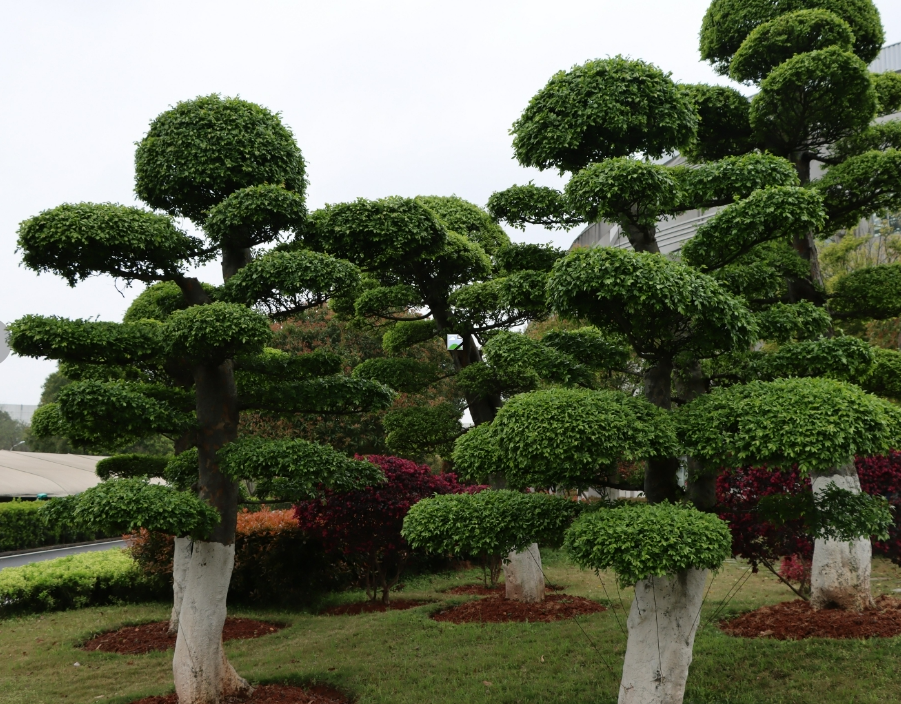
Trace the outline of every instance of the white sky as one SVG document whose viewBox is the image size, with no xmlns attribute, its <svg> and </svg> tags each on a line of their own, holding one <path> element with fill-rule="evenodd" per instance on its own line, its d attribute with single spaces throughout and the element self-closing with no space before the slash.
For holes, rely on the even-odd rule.
<svg viewBox="0 0 901 704">
<path fill-rule="evenodd" d="M 0 321 L 8 322 L 28 313 L 118 320 L 141 286 L 118 293 L 113 279 L 101 276 L 71 289 L 51 275 L 39 276 L 18 266 L 15 232 L 20 221 L 61 203 L 83 201 L 133 203 L 133 150 L 152 118 L 178 101 L 215 92 L 251 100 L 279 112 L 293 131 L 309 165 L 311 209 L 328 202 L 393 195 L 455 194 L 483 206 L 491 192 L 531 179 L 550 186 L 559 183 L 555 174 L 522 169 L 513 160 L 508 128 L 553 73 L 589 59 L 620 54 L 651 61 L 684 82 L 726 82 L 698 60 L 697 35 L 708 0 L 546 0 L 426 2 L 302 1 L 86 1 L 5 1 L 0 6 L 0 91 L 5 108 L 0 113 Z M 10 357 L 0 365 L 0 403 L 37 404 L 41 385 L 56 363 Z M 901 3 L 877 0 L 889 43 L 901 41 Z M 535 230 L 509 232 L 514 239 L 568 246 L 576 234 Z M 202 277 L 219 282 L 215 266 Z"/>
</svg>

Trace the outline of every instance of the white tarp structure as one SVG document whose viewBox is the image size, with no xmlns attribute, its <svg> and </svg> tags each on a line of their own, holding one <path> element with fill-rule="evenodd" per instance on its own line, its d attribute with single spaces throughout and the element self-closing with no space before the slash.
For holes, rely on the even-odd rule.
<svg viewBox="0 0 901 704">
<path fill-rule="evenodd" d="M 0 455 L 0 497 L 11 497 L 34 498 L 39 494 L 45 494 L 49 497 L 73 495 L 92 487 L 101 482 L 94 469 L 103 456 L 46 453 L 16 452 L 1 450 Z"/>
</svg>

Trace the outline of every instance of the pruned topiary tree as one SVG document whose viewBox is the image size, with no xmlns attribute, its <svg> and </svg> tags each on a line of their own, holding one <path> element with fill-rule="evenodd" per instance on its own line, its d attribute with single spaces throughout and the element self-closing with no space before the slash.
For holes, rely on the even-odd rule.
<svg viewBox="0 0 901 704">
<path fill-rule="evenodd" d="M 339 357 L 325 354 L 294 355 L 266 348 L 272 318 L 286 317 L 358 287 L 360 275 L 355 265 L 297 245 L 309 228 L 304 197 L 306 179 L 303 159 L 292 134 L 274 113 L 252 103 L 213 95 L 181 103 L 156 118 L 136 151 L 136 194 L 155 211 L 117 205 L 84 203 L 58 206 L 21 223 L 18 245 L 27 268 L 62 276 L 71 286 L 98 273 L 152 285 L 137 300 L 122 324 L 27 315 L 10 326 L 10 344 L 18 354 L 56 359 L 78 366 L 78 378 L 60 392 L 57 403 L 44 405 L 34 421 L 35 431 L 65 436 L 80 445 L 124 443 L 157 432 L 173 438 L 178 454 L 162 471 L 170 486 L 157 486 L 138 474 L 159 474 L 159 467 L 124 458 L 105 468 L 116 477 L 49 509 L 68 511 L 86 524 L 121 530 L 161 530 L 177 534 L 175 585 L 178 634 L 173 664 L 176 691 L 182 704 L 209 704 L 251 689 L 229 664 L 221 645 L 241 483 L 252 485 L 257 497 L 297 500 L 314 496 L 321 485 L 342 491 L 381 481 L 382 474 L 374 464 L 352 460 L 328 447 L 301 440 L 270 441 L 237 437 L 240 411 L 259 408 L 274 412 L 353 413 L 389 405 L 394 394 L 379 382 L 342 375 Z M 185 273 L 188 267 L 219 256 L 225 284 L 212 287 Z M 286 238 L 292 232 L 296 243 L 289 251 L 253 249 Z M 183 233 L 174 218 L 186 218 L 203 230 L 204 238 Z"/>
<path fill-rule="evenodd" d="M 883 498 L 862 495 L 853 457 L 886 453 L 901 440 L 901 411 L 894 405 L 843 382 L 819 378 L 793 378 L 764 382 L 756 382 L 719 389 L 688 404 L 679 414 L 680 437 L 691 453 L 711 467 L 741 467 L 765 465 L 788 470 L 796 465 L 802 476 L 810 476 L 817 517 L 806 517 L 816 539 L 813 554 L 811 604 L 816 608 L 835 607 L 859 611 L 872 605 L 870 586 L 871 535 L 883 536 L 893 519 Z"/>
</svg>

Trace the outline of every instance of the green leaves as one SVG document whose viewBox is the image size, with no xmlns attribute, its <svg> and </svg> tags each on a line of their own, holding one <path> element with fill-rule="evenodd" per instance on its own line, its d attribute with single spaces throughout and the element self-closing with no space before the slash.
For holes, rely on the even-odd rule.
<svg viewBox="0 0 901 704">
<path fill-rule="evenodd" d="M 221 471 L 234 479 L 248 479 L 257 482 L 257 492 L 261 495 L 271 495 L 287 501 L 314 498 L 323 487 L 338 491 L 349 491 L 384 482 L 384 477 L 378 466 L 366 461 L 352 460 L 328 446 L 302 440 L 266 440 L 254 437 L 247 437 L 228 444 L 218 452 Z"/>
<path fill-rule="evenodd" d="M 796 55 L 835 46 L 844 51 L 851 51 L 854 39 L 854 35 L 849 24 L 833 13 L 823 9 L 806 9 L 781 15 L 754 28 L 741 45 L 729 64 L 729 76 L 735 81 L 749 83 L 760 83 L 775 67 Z"/>
<path fill-rule="evenodd" d="M 749 119 L 750 101 L 736 90 L 730 87 L 701 84 L 679 84 L 679 88 L 698 114 L 698 128 L 688 142 L 680 147 L 680 152 L 691 162 L 695 163 L 720 159 L 727 156 L 742 154 L 754 148 L 754 141 Z"/>
<path fill-rule="evenodd" d="M 753 152 L 739 156 L 731 156 L 697 165 L 691 168 L 679 167 L 672 169 L 684 192 L 684 207 L 701 208 L 730 204 L 739 199 L 749 198 L 757 190 L 780 186 L 799 186 L 796 170 L 788 160 L 765 153 Z"/>
<path fill-rule="evenodd" d="M 850 25 L 854 40 L 853 51 L 867 64 L 875 59 L 881 49 L 885 39 L 878 11 L 871 0 L 783 0 L 776 4 L 769 0 L 713 0 L 704 17 L 700 34 L 700 44 L 701 58 L 712 63 L 717 73 L 728 74 L 731 59 L 751 32 L 760 25 L 782 15 L 800 10 L 818 8 L 833 13 Z"/>
<path fill-rule="evenodd" d="M 556 168 L 561 172 L 575 172 L 591 163 L 641 152 L 652 158 L 659 157 L 686 142 L 697 125 L 694 111 L 667 74 L 650 64 L 618 56 L 590 61 L 567 72 L 560 71 L 533 97 L 521 116 L 512 126 L 514 153 L 520 164 L 541 169 Z"/>
<path fill-rule="evenodd" d="M 877 99 L 866 65 L 859 57 L 838 47 L 799 54 L 779 65 L 760 83 L 760 90 L 751 101 L 750 122 L 761 143 L 779 155 L 787 156 L 794 151 L 805 150 L 815 151 L 859 130 L 865 129 L 876 113 Z"/>
<path fill-rule="evenodd" d="M 610 159 L 590 165 L 575 173 L 566 186 L 565 192 L 569 208 L 588 221 L 607 220 L 625 225 L 630 224 L 652 228 L 660 217 L 677 211 L 682 200 L 680 185 L 669 168 L 633 158 L 624 157 Z"/>
<path fill-rule="evenodd" d="M 897 112 L 901 106 L 901 75 L 893 71 L 876 74 L 872 74 L 872 78 L 877 97 L 878 107 L 878 115 L 883 116 Z"/>
<path fill-rule="evenodd" d="M 238 405 L 241 410 L 260 409 L 280 413 L 334 414 L 358 413 L 388 408 L 394 400 L 394 392 L 379 382 L 336 374 L 336 375 L 296 381 L 242 375 L 238 375 Z"/>
<path fill-rule="evenodd" d="M 727 524 L 715 515 L 664 502 L 656 504 L 626 504 L 613 509 L 606 509 L 584 514 L 577 519 L 566 534 L 566 548 L 572 560 L 581 567 L 599 570 L 614 569 L 621 587 L 633 586 L 637 582 L 652 576 L 674 575 L 686 569 L 718 569 L 731 553 L 731 535 Z"/>
<path fill-rule="evenodd" d="M 60 391 L 57 405 L 58 419 L 52 421 L 49 416 L 40 423 L 52 433 L 65 436 L 77 444 L 117 446 L 130 443 L 153 433 L 180 434 L 194 425 L 193 414 L 180 411 L 164 401 L 159 401 L 141 393 L 127 384 L 113 382 L 83 381 L 70 383 Z"/>
<path fill-rule="evenodd" d="M 492 193 L 487 204 L 488 211 L 495 220 L 507 222 L 510 226 L 524 230 L 526 224 L 537 224 L 549 229 L 568 229 L 584 222 L 583 218 L 571 212 L 562 193 L 550 187 L 536 186 L 532 182 L 523 186 L 513 186 L 502 191 Z"/>
<path fill-rule="evenodd" d="M 166 351 L 165 333 L 163 325 L 150 321 L 127 323 L 98 322 L 31 315 L 27 315 L 9 325 L 9 344 L 18 355 L 33 357 L 41 357 L 72 362 L 86 362 L 109 365 L 122 365 L 148 360 L 157 360 L 163 357 Z"/>
<path fill-rule="evenodd" d="M 474 494 L 447 494 L 421 500 L 411 508 L 404 520 L 402 535 L 412 547 L 441 555 L 476 557 L 496 555 L 506 556 L 510 551 L 523 549 L 536 542 L 546 545 L 561 544 L 564 532 L 580 509 L 578 504 L 560 496 L 541 494 L 528 494 L 502 490 L 498 491 L 484 491 Z"/>
<path fill-rule="evenodd" d="M 382 340 L 383 349 L 389 354 L 399 354 L 413 345 L 428 341 L 437 335 L 434 320 L 399 321 L 385 333 Z"/>
<path fill-rule="evenodd" d="M 268 321 L 263 315 L 237 304 L 217 302 L 208 305 L 196 306 L 174 312 L 167 323 L 166 330 L 172 355 L 196 362 L 216 364 L 241 353 L 259 353 L 272 336 Z"/>
<path fill-rule="evenodd" d="M 487 430 L 481 430 L 470 438 L 471 432 L 461 438 L 454 453 L 454 461 L 467 476 L 480 477 L 496 472 L 503 473 L 511 487 L 559 487 L 584 489 L 594 486 L 603 486 L 620 461 L 639 460 L 655 456 L 669 456 L 677 451 L 675 435 L 667 414 L 640 398 L 628 396 L 618 391 L 556 388 L 517 395 L 507 401 Z"/>
<path fill-rule="evenodd" d="M 830 302 L 830 306 L 836 318 L 864 318 L 887 319 L 901 314 L 901 264 L 888 264 L 867 267 L 850 272 L 836 282 Z"/>
<path fill-rule="evenodd" d="M 757 245 L 772 240 L 781 239 L 788 240 L 792 235 L 812 230 L 819 232 L 825 224 L 825 214 L 821 197 L 815 191 L 791 186 L 783 186 L 757 190 L 748 197 L 728 206 L 698 228 L 696 235 L 683 246 L 682 257 L 685 262 L 693 266 L 706 269 L 716 269 L 733 261 Z"/>
<path fill-rule="evenodd" d="M 276 185 L 264 184 L 241 189 L 231 194 L 211 208 L 204 222 L 204 230 L 208 238 L 216 245 L 238 250 L 274 241 L 285 231 L 292 231 L 297 234 L 302 234 L 306 223 L 307 211 L 303 195 Z"/>
<path fill-rule="evenodd" d="M 365 360 L 353 369 L 352 376 L 356 378 L 374 380 L 398 391 L 409 393 L 417 392 L 437 381 L 441 376 L 441 371 L 436 365 L 409 358 L 390 358 L 376 357 Z"/>
<path fill-rule="evenodd" d="M 489 255 L 493 255 L 501 248 L 510 244 L 509 238 L 493 217 L 477 206 L 456 196 L 443 197 L 439 196 L 418 196 L 415 200 L 433 212 L 448 230 L 463 236 L 477 244 Z"/>
<path fill-rule="evenodd" d="M 105 481 L 111 478 L 141 478 L 160 477 L 164 476 L 165 470 L 170 458 L 138 454 L 124 454 L 105 458 L 98 462 L 95 469 L 98 476 Z"/>
<path fill-rule="evenodd" d="M 823 378 L 791 378 L 716 389 L 685 406 L 678 414 L 679 437 L 691 455 L 707 463 L 708 467 L 762 465 L 788 467 L 797 464 L 802 472 L 825 469 L 845 463 L 851 456 L 879 454 L 901 442 L 901 410 L 888 402 L 866 393 L 850 384 Z"/>
<path fill-rule="evenodd" d="M 301 195 L 305 188 L 304 161 L 291 133 L 281 122 L 279 116 L 260 106 L 237 98 L 224 98 L 215 94 L 179 103 L 153 120 L 146 136 L 138 144 L 135 156 L 136 181 L 134 190 L 144 202 L 171 215 L 187 217 L 199 225 L 204 222 L 211 208 L 236 191 L 252 186 L 278 184 Z"/>
<path fill-rule="evenodd" d="M 808 301 L 800 301 L 794 304 L 777 303 L 756 314 L 760 338 L 764 340 L 770 340 L 782 343 L 798 340 L 804 340 L 817 338 L 823 335 L 830 329 L 832 322 L 831 317 L 825 309 Z"/>
<path fill-rule="evenodd" d="M 189 236 L 177 229 L 169 217 L 148 212 L 137 208 L 111 204 L 82 203 L 61 205 L 22 222 L 19 227 L 18 251 L 22 251 L 22 260 L 25 266 L 40 273 L 50 272 L 62 277 L 71 286 L 94 275 L 104 273 L 127 280 L 155 281 L 181 272 L 189 259 L 199 262 L 205 259 L 199 239 Z"/>
<path fill-rule="evenodd" d="M 865 342 L 854 337 L 831 337 L 783 345 L 776 352 L 762 354 L 751 364 L 751 373 L 762 379 L 770 379 L 778 377 L 797 377 L 820 376 L 858 383 L 870 373 L 874 360 L 874 350 Z"/>
<path fill-rule="evenodd" d="M 324 251 L 357 264 L 366 270 L 377 270 L 437 254 L 445 244 L 447 231 L 432 209 L 415 199 L 392 197 L 374 201 L 359 199 L 353 202 L 326 206 L 312 214 L 313 229 L 308 238 Z"/>
<path fill-rule="evenodd" d="M 105 481 L 75 496 L 49 500 L 44 509 L 48 521 L 53 522 L 62 517 L 86 530 L 132 533 L 141 528 L 182 536 L 191 536 L 198 539 L 204 539 L 221 520 L 215 509 L 191 493 L 177 490 L 164 485 L 152 484 L 141 478 L 126 478 Z"/>
<path fill-rule="evenodd" d="M 359 269 L 351 263 L 320 253 L 307 250 L 281 251 L 276 249 L 256 258 L 228 279 L 219 296 L 224 300 L 249 306 L 260 305 L 272 318 L 284 318 L 325 302 L 332 297 L 354 292 L 360 283 Z"/>
<path fill-rule="evenodd" d="M 551 307 L 561 316 L 589 321 L 603 330 L 612 330 L 626 336 L 638 355 L 644 356 L 673 355 L 682 350 L 690 350 L 702 355 L 749 345 L 755 340 L 756 328 L 751 315 L 742 302 L 728 294 L 715 280 L 691 268 L 657 255 L 603 247 L 573 252 L 556 264 L 548 282 L 548 296 Z"/>
<path fill-rule="evenodd" d="M 829 218 L 828 233 L 843 227 L 850 228 L 856 226 L 860 219 L 871 214 L 901 209 L 901 151 L 892 148 L 885 151 L 869 151 L 848 157 L 841 163 L 830 168 L 822 178 L 815 182 L 815 187 L 822 195 Z M 884 131 L 869 134 L 874 137 L 878 135 L 890 140 L 894 136 L 891 132 Z"/>
<path fill-rule="evenodd" d="M 464 432 L 460 423 L 461 409 L 450 403 L 441 403 L 433 406 L 417 406 L 389 411 L 385 416 L 383 422 L 387 434 L 386 443 L 391 452 L 404 457 L 421 458 L 430 453 L 437 453 L 443 456 L 450 455 L 454 440 Z"/>
</svg>

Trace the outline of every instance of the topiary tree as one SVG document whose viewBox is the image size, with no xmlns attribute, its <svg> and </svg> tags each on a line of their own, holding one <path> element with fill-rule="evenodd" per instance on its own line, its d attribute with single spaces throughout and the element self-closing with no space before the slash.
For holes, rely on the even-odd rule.
<svg viewBox="0 0 901 704">
<path fill-rule="evenodd" d="M 885 537 L 892 518 L 884 502 L 860 493 L 860 484 L 854 465 L 854 455 L 880 455 L 898 443 L 901 426 L 901 413 L 896 406 L 843 382 L 818 378 L 794 378 L 750 383 L 717 390 L 692 402 L 680 412 L 680 437 L 690 451 L 711 467 L 762 465 L 787 469 L 795 465 L 803 476 L 809 476 L 819 518 L 813 522 L 814 544 L 811 601 L 814 608 L 836 607 L 859 610 L 872 605 L 870 590 L 870 535 Z"/>
<path fill-rule="evenodd" d="M 164 469 L 170 486 L 159 486 L 139 477 L 113 478 L 76 497 L 49 506 L 69 513 L 85 523 L 123 530 L 162 530 L 177 535 L 175 587 L 178 635 L 172 668 L 180 702 L 206 704 L 251 691 L 227 661 L 220 642 L 233 559 L 236 516 L 242 482 L 253 486 L 258 497 L 295 501 L 315 496 L 321 486 L 348 490 L 383 480 L 376 465 L 350 459 L 328 447 L 300 440 L 276 441 L 238 437 L 239 413 L 250 408 L 289 413 L 354 413 L 391 404 L 392 392 L 377 382 L 341 375 L 339 358 L 327 355 L 292 355 L 267 348 L 273 318 L 287 317 L 360 285 L 355 265 L 295 245 L 290 251 L 253 249 L 307 231 L 304 161 L 292 135 L 276 115 L 252 103 L 214 95 L 180 103 L 155 119 L 136 152 L 136 194 L 156 212 L 121 205 L 84 203 L 58 206 L 22 223 L 18 237 L 24 265 L 36 271 L 56 273 L 72 285 L 98 273 L 151 284 L 121 324 L 28 315 L 10 326 L 10 345 L 20 355 L 57 359 L 78 366 L 79 378 L 61 390 L 56 403 L 43 406 L 33 421 L 35 432 L 62 435 L 78 445 L 119 444 L 157 432 L 173 438 L 179 453 Z M 219 256 L 225 284 L 216 288 L 184 273 L 188 267 Z M 204 231 L 204 239 L 179 230 L 175 218 L 187 218 Z M 121 459 L 112 473 L 133 473 L 134 463 Z"/>
<path fill-rule="evenodd" d="M 727 525 L 715 516 L 686 506 L 659 503 L 650 505 L 627 505 L 585 514 L 573 524 L 566 536 L 566 548 L 576 564 L 596 570 L 614 569 L 622 586 L 635 586 L 635 595 L 627 622 L 628 640 L 619 695 L 620 704 L 682 702 L 709 569 L 718 569 L 730 554 L 731 538 Z"/>
<path fill-rule="evenodd" d="M 578 504 L 563 497 L 550 494 L 523 493 L 506 489 L 474 493 L 448 494 L 423 499 L 410 508 L 404 521 L 402 534 L 412 547 L 441 555 L 449 555 L 478 560 L 482 566 L 486 587 L 495 585 L 505 555 L 525 554 L 531 559 L 530 566 L 515 573 L 520 580 L 506 583 L 507 598 L 519 601 L 542 601 L 544 597 L 544 575 L 541 570 L 541 557 L 533 546 L 539 542 L 545 545 L 561 545 L 566 530 L 579 510 Z M 531 593 L 535 582 L 541 584 L 541 599 Z"/>
</svg>

